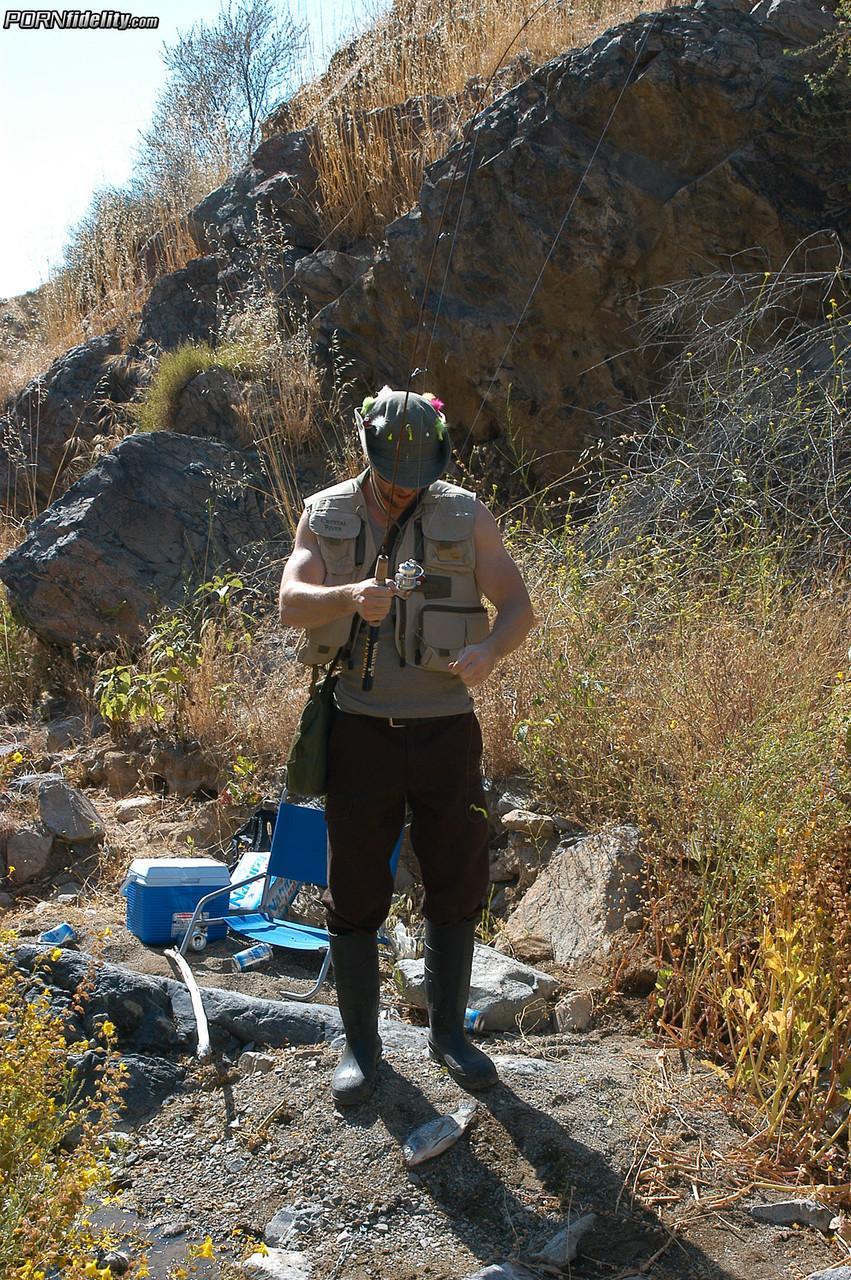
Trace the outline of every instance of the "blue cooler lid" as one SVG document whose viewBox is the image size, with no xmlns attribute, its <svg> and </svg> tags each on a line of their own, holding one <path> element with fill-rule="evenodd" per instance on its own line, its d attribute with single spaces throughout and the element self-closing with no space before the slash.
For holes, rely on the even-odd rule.
<svg viewBox="0 0 851 1280">
<path fill-rule="evenodd" d="M 225 863 L 212 858 L 163 858 L 133 859 L 122 888 L 131 883 L 152 887 L 166 887 L 195 885 L 212 888 L 230 884 L 230 873 Z"/>
</svg>

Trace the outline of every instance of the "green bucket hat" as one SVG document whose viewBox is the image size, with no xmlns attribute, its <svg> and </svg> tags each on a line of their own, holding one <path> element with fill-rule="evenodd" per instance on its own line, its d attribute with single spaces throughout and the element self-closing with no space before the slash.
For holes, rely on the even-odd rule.
<svg viewBox="0 0 851 1280">
<path fill-rule="evenodd" d="M 407 415 L 405 411 L 406 393 L 386 386 L 374 397 L 368 397 L 355 415 L 363 448 L 370 463 L 384 480 L 393 482 L 396 467 L 395 483 L 402 489 L 424 489 L 440 477 L 447 468 L 451 454 L 451 445 L 445 417 L 442 412 L 442 403 L 431 396 L 407 393 Z"/>
</svg>

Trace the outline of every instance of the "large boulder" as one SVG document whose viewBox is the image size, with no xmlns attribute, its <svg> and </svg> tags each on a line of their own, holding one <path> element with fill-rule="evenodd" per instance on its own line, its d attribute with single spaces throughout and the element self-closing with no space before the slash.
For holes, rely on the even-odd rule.
<svg viewBox="0 0 851 1280">
<path fill-rule="evenodd" d="M 61 487 L 64 473 L 94 436 L 114 429 L 116 405 L 127 400 L 133 389 L 124 377 L 120 361 L 123 343 L 117 330 L 69 349 L 9 401 L 3 418 L 0 445 L 0 490 L 5 504 L 14 507 L 15 502 L 29 510 L 44 506 Z"/>
<path fill-rule="evenodd" d="M 156 350 L 171 350 L 187 342 L 214 342 L 218 329 L 218 300 L 217 293 L 219 262 L 214 256 L 190 260 L 186 267 L 161 278 L 153 288 L 143 308 L 136 347 L 141 350 L 152 345 Z"/>
<path fill-rule="evenodd" d="M 256 453 L 231 450 L 213 441 L 161 432 L 129 437 L 30 525 L 27 539 L 0 564 L 0 575 L 17 615 L 45 641 L 61 646 L 104 647 L 121 638 L 137 640 L 159 607 L 180 605 L 190 587 L 222 571 L 242 567 L 250 557 L 279 543 L 284 534 Z"/>
<path fill-rule="evenodd" d="M 641 907 L 644 897 L 644 878 L 638 830 L 630 825 L 590 835 L 576 844 L 565 844 L 555 853 L 508 920 L 505 930 L 505 937 L 519 955 L 534 959 L 552 958 L 560 965 L 573 968 L 606 955 L 611 948 L 613 937 L 623 928 L 625 917 Z"/>
<path fill-rule="evenodd" d="M 342 354 L 366 387 L 404 384 L 410 369 L 421 301 L 430 354 L 428 381 L 447 403 L 456 446 L 502 432 L 507 419 L 540 477 L 563 476 L 590 440 L 604 434 L 619 413 L 653 390 L 658 348 L 641 342 L 641 318 L 647 292 L 681 280 L 718 272 L 757 273 L 794 264 L 794 250 L 807 235 L 805 269 L 833 269 L 851 238 L 849 205 L 837 196 L 847 179 L 848 145 L 817 145 L 825 123 L 816 124 L 808 75 L 827 64 L 816 43 L 835 27 L 836 17 L 816 0 L 766 0 L 753 8 L 743 0 L 699 0 L 696 5 L 641 16 L 598 37 L 589 47 L 554 58 L 480 114 L 469 137 L 428 169 L 418 207 L 391 224 L 373 268 L 321 312 L 316 327 L 321 344 Z M 837 75 L 834 93 L 851 96 L 851 81 Z M 436 258 L 425 290 L 433 250 Z"/>
<path fill-rule="evenodd" d="M 252 246 L 268 228 L 278 227 L 288 243 L 303 248 L 316 248 L 322 237 L 316 210 L 316 176 L 311 156 L 311 146 L 315 136 L 313 130 L 300 130 L 274 136 L 263 142 L 252 155 L 250 164 L 205 198 L 189 215 L 189 229 L 202 253 L 230 252 Z"/>
<path fill-rule="evenodd" d="M 525 1010 L 530 1010 L 535 1016 L 526 1015 L 529 1025 L 548 1018 L 547 1002 L 556 994 L 559 984 L 556 979 L 486 945 L 478 944 L 474 948 L 468 1007 L 482 1015 L 484 1029 L 488 1031 L 514 1029 L 519 1022 L 523 1023 Z M 413 1007 L 423 1009 L 427 1007 L 424 972 L 424 959 L 400 959 L 396 967 L 403 1000 Z"/>
</svg>

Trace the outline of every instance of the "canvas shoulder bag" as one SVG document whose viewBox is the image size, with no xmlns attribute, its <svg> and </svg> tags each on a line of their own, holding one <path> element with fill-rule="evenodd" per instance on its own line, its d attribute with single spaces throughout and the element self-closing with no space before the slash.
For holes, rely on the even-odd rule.
<svg viewBox="0 0 851 1280">
<path fill-rule="evenodd" d="M 308 698 L 292 741 L 286 767 L 287 793 L 305 798 L 325 795 L 327 787 L 327 749 L 333 710 L 333 694 L 337 679 L 335 661 L 320 680 L 316 667 L 313 670 Z"/>
</svg>

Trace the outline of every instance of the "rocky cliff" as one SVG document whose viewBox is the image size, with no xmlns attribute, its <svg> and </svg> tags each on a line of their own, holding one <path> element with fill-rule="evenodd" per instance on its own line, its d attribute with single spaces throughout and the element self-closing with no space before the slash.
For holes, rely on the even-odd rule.
<svg viewBox="0 0 851 1280">
<path fill-rule="evenodd" d="M 660 346 L 642 340 L 642 309 L 653 294 L 678 281 L 722 273 L 835 268 L 851 239 L 848 185 L 851 141 L 829 121 L 848 118 L 851 78 L 835 76 L 828 97 L 815 95 L 812 78 L 830 63 L 829 40 L 837 21 L 831 5 L 817 0 L 698 0 L 697 5 L 642 15 L 535 70 L 470 121 L 464 137 L 428 170 L 417 207 L 390 225 L 380 245 L 323 240 L 310 131 L 271 136 L 256 150 L 252 163 L 193 210 L 190 221 L 200 256 L 181 271 L 157 280 L 143 309 L 138 336 L 129 346 L 114 332 L 67 353 L 6 406 L 0 476 L 9 501 L 24 492 L 40 510 L 84 467 L 87 448 L 140 397 L 161 355 L 187 341 L 219 341 L 257 293 L 260 244 L 271 226 L 284 238 L 286 249 L 262 268 L 280 308 L 309 309 L 318 360 L 343 362 L 356 398 L 384 381 L 404 386 L 413 365 L 428 367 L 427 384 L 446 400 L 456 449 L 511 431 L 539 480 L 563 474 L 588 442 L 612 435 L 659 382 Z M 89 473 L 36 527 L 0 575 L 33 627 L 64 643 L 77 624 L 87 636 L 102 634 L 104 619 L 131 618 L 134 633 L 145 610 L 128 610 L 119 572 L 100 574 L 88 593 L 73 565 L 83 503 L 87 510 L 118 466 Z M 52 614 L 65 589 L 50 584 L 75 582 L 77 621 L 43 623 L 43 610 L 26 608 L 35 581 Z M 171 506 L 205 511 L 190 470 L 178 469 L 167 486 L 153 486 Z M 136 566 L 140 549 L 120 547 L 124 522 L 109 520 L 110 544 L 97 554 L 126 553 Z M 255 539 L 242 525 L 221 567 Z M 396 109 L 434 118 L 440 104 L 417 102 Z M 208 434 L 234 447 L 211 411 Z M 151 596 L 158 595 L 162 565 L 160 555 L 150 572 Z M 256 539 L 269 536 L 258 515 Z"/>
<path fill-rule="evenodd" d="M 612 418 L 645 396 L 654 384 L 654 356 L 641 344 L 640 308 L 649 290 L 708 273 L 780 269 L 806 240 L 806 266 L 832 268 L 851 239 L 851 217 L 844 179 L 851 157 L 848 137 L 825 146 L 808 79 L 826 60 L 820 43 L 836 23 L 829 6 L 798 0 L 698 0 L 697 5 L 642 16 L 541 67 L 475 119 L 466 139 L 429 169 L 418 206 L 391 225 L 376 253 L 312 251 L 312 239 L 299 236 L 298 215 L 311 182 L 296 135 L 277 146 L 288 167 L 253 184 L 244 173 L 194 212 L 201 246 L 217 243 L 238 261 L 237 245 L 264 200 L 285 220 L 297 255 L 287 287 L 313 303 L 319 348 L 327 354 L 333 341 L 367 386 L 403 383 L 414 365 L 428 365 L 428 380 L 450 407 L 456 445 L 504 432 L 508 419 L 543 474 L 563 473 L 584 443 L 609 431 Z"/>
</svg>

